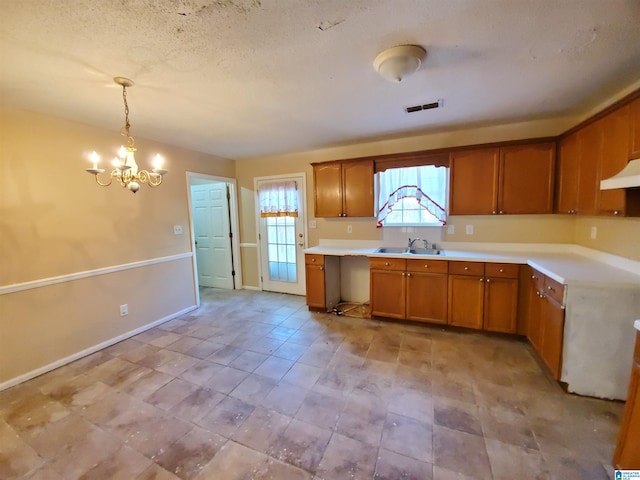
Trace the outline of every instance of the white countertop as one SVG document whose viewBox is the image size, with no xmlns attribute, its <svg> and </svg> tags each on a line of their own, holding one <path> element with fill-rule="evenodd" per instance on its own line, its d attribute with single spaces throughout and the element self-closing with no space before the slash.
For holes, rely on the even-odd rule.
<svg viewBox="0 0 640 480">
<path fill-rule="evenodd" d="M 574 245 L 526 244 L 477 244 L 443 243 L 437 246 L 442 249 L 439 255 L 388 254 L 374 253 L 381 245 L 378 241 L 321 240 L 321 245 L 304 250 L 306 253 L 339 256 L 355 256 L 407 258 L 426 258 L 457 261 L 497 262 L 527 264 L 563 284 L 594 283 L 640 285 L 640 263 L 635 261 Z"/>
<path fill-rule="evenodd" d="M 635 320 L 634 325 L 634 326 L 636 330 L 640 331 L 640 320 Z"/>
</svg>

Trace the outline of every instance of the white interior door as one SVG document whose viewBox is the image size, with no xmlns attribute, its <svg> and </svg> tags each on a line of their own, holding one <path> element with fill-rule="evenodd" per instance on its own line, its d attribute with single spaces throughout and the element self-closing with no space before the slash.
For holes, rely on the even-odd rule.
<svg viewBox="0 0 640 480">
<path fill-rule="evenodd" d="M 299 210 L 297 218 L 288 216 L 259 218 L 259 236 L 260 258 L 262 286 L 263 290 L 301 295 L 305 294 L 304 250 L 306 244 L 304 227 L 305 183 L 304 175 L 299 176 L 281 177 L 274 179 L 256 179 L 256 192 L 262 182 L 272 182 L 278 180 L 289 181 L 294 180 L 297 185 Z"/>
<path fill-rule="evenodd" d="M 191 186 L 194 225 L 193 225 L 196 244 L 196 258 L 198 273 L 199 286 L 234 289 L 232 250 L 230 232 L 228 193 L 227 184 L 223 182 L 216 182 L 207 184 Z"/>
</svg>

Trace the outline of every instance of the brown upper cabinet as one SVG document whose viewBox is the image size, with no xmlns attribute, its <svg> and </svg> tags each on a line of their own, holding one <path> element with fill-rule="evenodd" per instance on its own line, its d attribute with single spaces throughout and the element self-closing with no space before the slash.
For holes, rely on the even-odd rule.
<svg viewBox="0 0 640 480">
<path fill-rule="evenodd" d="M 552 213 L 553 205 L 555 158 L 555 143 L 548 142 L 452 152 L 451 156 L 450 199 L 450 215 L 527 214 L 539 214 Z"/>
<path fill-rule="evenodd" d="M 640 189 L 622 189 L 600 190 L 600 181 L 613 176 L 622 170 L 630 159 L 640 157 L 640 144 L 640 98 L 633 102 L 615 109 L 593 122 L 587 124 L 561 139 L 559 144 L 558 181 L 556 212 L 561 213 L 588 215 L 634 216 L 640 214 Z"/>
<path fill-rule="evenodd" d="M 602 119 L 603 134 L 602 139 L 602 150 L 600 170 L 600 179 L 609 178 L 621 171 L 627 164 L 629 157 L 630 134 L 629 123 L 629 106 L 627 105 L 613 112 Z M 624 189 L 613 189 L 611 190 L 600 190 L 598 200 L 598 213 L 606 215 L 626 215 L 626 195 Z"/>
<path fill-rule="evenodd" d="M 318 163 L 313 164 L 314 186 L 314 208 L 316 217 L 374 217 L 374 179 L 373 160 L 365 158 L 365 160 Z"/>
<path fill-rule="evenodd" d="M 597 214 L 600 192 L 599 187 L 600 174 L 599 173 L 601 152 L 603 143 L 604 123 L 601 121 L 597 121 L 569 135 L 561 140 L 559 144 L 558 179 L 557 204 L 556 209 L 557 213 L 590 215 Z"/>
<path fill-rule="evenodd" d="M 640 158 L 640 97 L 628 105 L 629 113 L 628 111 L 629 119 L 629 133 L 630 137 L 629 148 L 629 159 Z"/>
</svg>

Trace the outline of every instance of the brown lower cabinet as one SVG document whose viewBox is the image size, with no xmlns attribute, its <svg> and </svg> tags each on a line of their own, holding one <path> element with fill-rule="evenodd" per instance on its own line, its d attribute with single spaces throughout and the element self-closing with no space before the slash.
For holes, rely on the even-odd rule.
<svg viewBox="0 0 640 480">
<path fill-rule="evenodd" d="M 330 310 L 338 304 L 340 300 L 339 265 L 339 258 L 334 256 L 329 256 L 314 254 L 305 254 L 305 261 L 306 302 L 310 310 L 317 310 L 326 311 Z"/>
<path fill-rule="evenodd" d="M 507 333 L 516 333 L 517 325 L 518 285 L 519 265 L 515 264 L 471 262 L 456 262 L 450 262 L 449 270 L 448 307 L 448 323 L 455 326 Z"/>
<path fill-rule="evenodd" d="M 635 348 L 629 388 L 621 427 L 613 460 L 613 465 L 617 469 L 640 470 L 640 332 L 637 332 Z"/>
<path fill-rule="evenodd" d="M 515 264 L 449 261 L 425 259 L 370 258 L 370 300 L 372 316 L 445 324 L 506 333 L 516 333 L 519 265 Z"/>
<path fill-rule="evenodd" d="M 564 286 L 558 282 L 532 268 L 528 267 L 530 271 L 529 298 L 529 309 L 527 315 L 527 337 L 538 354 L 549 369 L 555 379 L 559 380 L 561 375 L 565 312 L 563 304 Z"/>
<path fill-rule="evenodd" d="M 447 279 L 448 261 L 420 259 L 370 258 L 370 293 L 371 315 L 375 316 L 443 324 L 447 322 Z"/>
</svg>

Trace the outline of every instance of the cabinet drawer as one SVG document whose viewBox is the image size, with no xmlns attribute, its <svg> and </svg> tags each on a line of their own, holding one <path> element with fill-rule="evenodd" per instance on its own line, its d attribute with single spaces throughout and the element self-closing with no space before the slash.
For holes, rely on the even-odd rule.
<svg viewBox="0 0 640 480">
<path fill-rule="evenodd" d="M 407 262 L 407 270 L 414 272 L 442 273 L 448 273 L 448 261 L 438 260 L 430 260 L 412 259 L 408 259 Z"/>
<path fill-rule="evenodd" d="M 387 270 L 397 270 L 402 271 L 406 270 L 406 260 L 397 258 L 384 258 L 374 257 L 370 259 L 370 269 Z"/>
<path fill-rule="evenodd" d="M 306 254 L 305 257 L 305 264 L 322 265 L 324 265 L 324 255 L 314 254 Z"/>
<path fill-rule="evenodd" d="M 472 262 L 458 261 L 454 261 L 449 263 L 449 273 L 459 275 L 483 276 L 484 272 L 485 264 L 482 262 Z"/>
<path fill-rule="evenodd" d="M 531 272 L 530 279 L 531 283 L 533 287 L 536 291 L 540 291 L 544 289 L 544 283 L 545 275 L 534 269 L 530 267 L 529 267 Z"/>
<path fill-rule="evenodd" d="M 564 285 L 556 281 L 549 277 L 545 276 L 544 285 L 544 292 L 549 296 L 555 300 L 562 305 L 564 298 Z"/>
<path fill-rule="evenodd" d="M 487 277 L 502 278 L 518 278 L 519 272 L 519 264 L 492 263 L 485 263 L 485 273 Z"/>
</svg>

